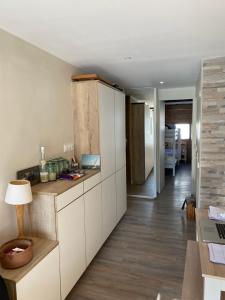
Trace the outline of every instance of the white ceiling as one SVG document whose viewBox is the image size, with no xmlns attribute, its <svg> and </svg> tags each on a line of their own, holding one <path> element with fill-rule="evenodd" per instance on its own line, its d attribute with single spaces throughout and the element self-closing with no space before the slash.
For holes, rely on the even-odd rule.
<svg viewBox="0 0 225 300">
<path fill-rule="evenodd" d="M 139 101 L 144 102 L 150 106 L 154 106 L 154 88 L 146 87 L 142 87 L 138 88 L 131 88 L 126 89 L 126 93 L 133 96 L 135 101 Z"/>
<path fill-rule="evenodd" d="M 159 86 L 159 81 L 165 81 L 164 87 L 171 87 L 190 86 L 195 84 L 200 68 L 200 59 L 204 57 L 225 55 L 225 40 L 224 36 L 225 28 L 225 0 L 219 0 L 76 0 L 0 0 L 0 27 L 49 52 L 68 62 L 80 67 L 87 72 L 97 72 L 127 88 Z M 123 59 L 126 57 L 132 57 L 132 59 Z"/>
</svg>

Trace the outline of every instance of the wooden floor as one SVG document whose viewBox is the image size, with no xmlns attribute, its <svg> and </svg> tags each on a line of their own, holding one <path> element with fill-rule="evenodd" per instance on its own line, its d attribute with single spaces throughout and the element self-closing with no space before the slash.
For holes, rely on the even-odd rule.
<svg viewBox="0 0 225 300">
<path fill-rule="evenodd" d="M 127 189 L 127 194 L 130 195 L 140 195 L 145 197 L 154 198 L 154 189 L 155 191 L 154 184 L 154 178 L 153 171 L 154 173 L 153 169 L 152 171 L 148 177 L 145 183 L 146 184 L 141 185 L 133 184 L 128 184 Z"/>
<path fill-rule="evenodd" d="M 185 167 L 177 170 L 175 179 L 172 176 L 167 178 L 165 188 L 159 197 L 155 200 L 150 200 L 134 198 L 128 199 L 128 210 L 125 216 L 118 225 L 97 255 L 87 270 L 69 295 L 67 300 L 148 300 L 154 299 L 167 300 L 180 299 L 186 248 L 186 243 L 188 239 L 195 239 L 195 226 L 194 222 L 187 222 L 185 215 L 180 209 L 184 199 L 191 189 L 190 167 Z M 159 293 L 161 297 L 157 296 Z"/>
</svg>

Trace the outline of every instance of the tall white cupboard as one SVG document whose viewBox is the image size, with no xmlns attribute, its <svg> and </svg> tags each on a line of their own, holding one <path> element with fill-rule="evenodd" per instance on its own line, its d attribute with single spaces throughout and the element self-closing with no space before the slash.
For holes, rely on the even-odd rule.
<svg viewBox="0 0 225 300">
<path fill-rule="evenodd" d="M 75 153 L 76 157 L 79 161 L 82 154 L 100 154 L 101 158 L 102 201 L 103 205 L 103 213 L 108 216 L 103 219 L 103 225 L 104 229 L 103 236 L 108 236 L 112 229 L 125 212 L 127 208 L 126 177 L 126 155 L 125 110 L 125 94 L 120 91 L 109 86 L 99 81 L 83 81 L 72 83 L 73 104 L 75 144 Z M 81 141 L 88 141 L 84 143 Z"/>
</svg>

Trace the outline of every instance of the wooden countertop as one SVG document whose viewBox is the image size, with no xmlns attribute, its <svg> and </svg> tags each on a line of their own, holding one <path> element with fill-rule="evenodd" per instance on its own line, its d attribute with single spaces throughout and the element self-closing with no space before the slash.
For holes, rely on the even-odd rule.
<svg viewBox="0 0 225 300">
<path fill-rule="evenodd" d="M 199 242 L 199 249 L 201 265 L 202 276 L 205 277 L 215 278 L 225 280 L 225 265 L 221 264 L 218 264 L 210 262 L 209 257 L 209 252 L 207 244 L 202 241 L 202 236 L 199 224 L 200 220 L 208 219 L 208 210 L 206 209 L 196 209 L 196 230 Z"/>
<path fill-rule="evenodd" d="M 184 281 L 183 279 L 182 295 L 181 299 L 184 300 L 202 300 L 203 298 L 203 279 L 201 275 L 201 267 L 200 262 L 199 251 L 198 242 L 189 240 L 187 244 L 186 258 L 185 262 Z"/>
<path fill-rule="evenodd" d="M 100 172 L 100 170 L 86 170 L 85 173 L 85 175 L 80 178 L 76 180 L 59 180 L 52 182 L 44 183 L 40 183 L 36 185 L 33 186 L 32 189 L 33 194 L 46 195 L 51 195 L 56 196 L 63 193 L 69 189 L 79 184 L 80 183 L 84 182 L 84 181 Z"/>
<path fill-rule="evenodd" d="M 0 264 L 0 275 L 6 280 L 8 280 L 16 283 L 20 280 L 32 269 L 45 257 L 58 245 L 58 242 L 34 237 L 27 237 L 33 240 L 33 257 L 32 261 L 23 267 L 16 269 L 11 270 L 5 269 L 3 269 Z"/>
</svg>

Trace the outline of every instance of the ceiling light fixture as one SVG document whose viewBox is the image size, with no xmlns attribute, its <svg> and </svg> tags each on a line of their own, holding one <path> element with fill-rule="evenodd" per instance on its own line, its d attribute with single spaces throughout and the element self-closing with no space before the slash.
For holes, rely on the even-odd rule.
<svg viewBox="0 0 225 300">
<path fill-rule="evenodd" d="M 160 81 L 160 84 L 163 85 L 165 83 L 162 81 Z"/>
<path fill-rule="evenodd" d="M 124 56 L 124 60 L 131 60 L 133 58 L 130 56 L 126 56 L 125 58 Z"/>
</svg>

